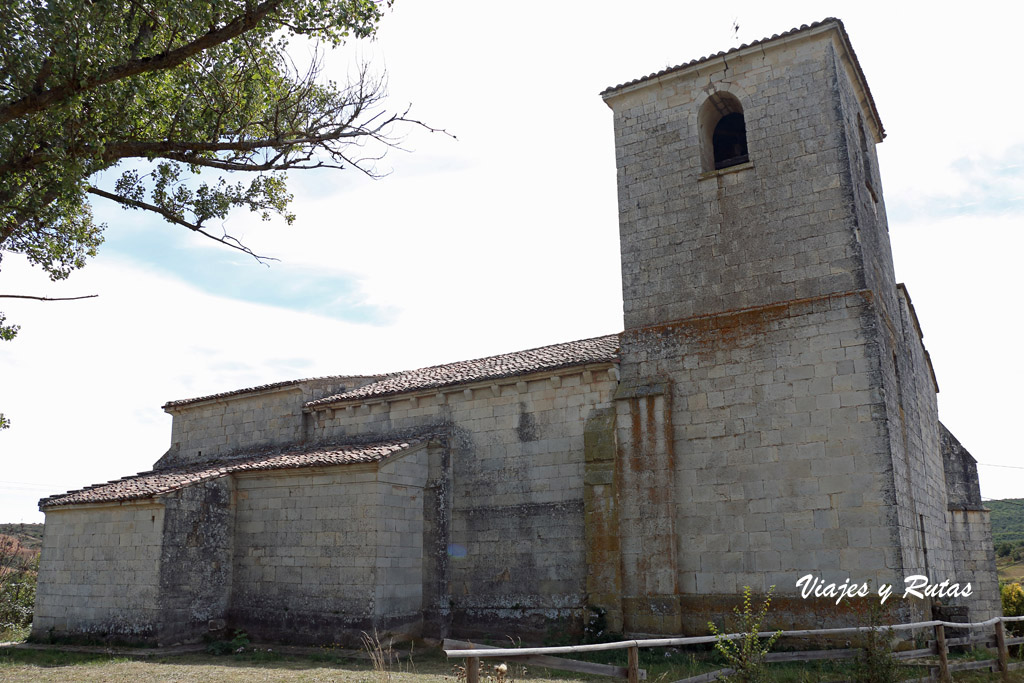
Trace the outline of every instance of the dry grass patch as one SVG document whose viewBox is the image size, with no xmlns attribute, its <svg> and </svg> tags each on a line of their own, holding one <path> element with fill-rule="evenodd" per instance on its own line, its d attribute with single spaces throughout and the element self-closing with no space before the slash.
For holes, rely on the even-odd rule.
<svg viewBox="0 0 1024 683">
<path fill-rule="evenodd" d="M 1020 582 L 1024 581 L 1024 561 L 1015 561 L 1008 557 L 1003 558 L 997 558 L 997 571 L 999 580 L 1005 582 Z"/>
<path fill-rule="evenodd" d="M 233 656 L 187 655 L 159 658 L 128 658 L 91 654 L 0 648 L 0 681 L 22 682 L 83 683 L 121 681 L 144 683 L 186 682 L 191 683 L 220 683 L 298 682 L 377 683 L 382 681 L 380 668 L 376 669 L 372 662 L 339 659 L 328 655 L 310 657 L 285 656 L 274 653 L 256 652 Z M 438 652 L 416 652 L 410 661 L 407 652 L 397 652 L 386 679 L 395 683 L 455 683 L 453 663 Z M 541 670 L 514 679 L 534 683 L 554 683 L 565 678 L 550 678 Z"/>
<path fill-rule="evenodd" d="M 88 683 L 129 681 L 133 683 L 234 683 L 291 682 L 380 683 L 385 680 L 395 683 L 458 683 L 453 669 L 462 660 L 449 660 L 437 651 L 417 651 L 410 662 L 407 651 L 398 651 L 386 677 L 370 661 L 339 658 L 328 653 L 319 656 L 303 657 L 256 651 L 240 655 L 222 656 L 191 654 L 152 658 L 112 657 L 108 655 L 8 648 L 0 648 L 0 682 Z M 801 683 L 850 679 L 850 671 L 837 662 L 774 664 L 767 667 L 767 681 L 774 683 Z M 703 670 L 720 666 L 681 653 L 675 657 L 689 661 L 655 663 L 664 653 L 656 651 L 647 653 L 640 665 L 647 669 L 649 683 L 668 683 Z M 570 680 L 597 680 L 610 681 L 614 679 L 529 668 L 524 672 L 518 665 L 509 665 L 507 683 L 558 683 Z M 957 672 L 953 680 L 976 682 L 999 680 L 999 675 L 974 672 Z M 1011 673 L 1012 683 L 1024 683 L 1024 670 Z M 497 661 L 489 661 L 484 667 L 485 676 Z M 495 683 L 498 677 L 491 673 L 491 683 Z"/>
</svg>

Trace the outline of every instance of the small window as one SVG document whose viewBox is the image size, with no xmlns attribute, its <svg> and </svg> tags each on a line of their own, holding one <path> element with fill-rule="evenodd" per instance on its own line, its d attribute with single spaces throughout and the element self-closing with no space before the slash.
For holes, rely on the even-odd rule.
<svg viewBox="0 0 1024 683">
<path fill-rule="evenodd" d="M 746 138 L 745 121 L 742 113 L 735 112 L 723 116 L 714 129 L 712 140 L 714 155 L 715 169 L 721 169 L 747 162 L 748 158 Z"/>
<path fill-rule="evenodd" d="M 704 172 L 732 167 L 749 161 L 746 128 L 742 105 L 735 96 L 725 92 L 716 92 L 702 106 L 699 115 L 702 164 Z"/>
</svg>

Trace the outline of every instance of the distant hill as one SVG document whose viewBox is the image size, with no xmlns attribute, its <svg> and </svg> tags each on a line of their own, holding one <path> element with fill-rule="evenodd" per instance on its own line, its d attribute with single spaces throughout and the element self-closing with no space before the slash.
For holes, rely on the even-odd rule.
<svg viewBox="0 0 1024 683">
<path fill-rule="evenodd" d="M 30 524 L 22 523 L 7 523 L 5 524 L 0 524 L 0 535 L 6 535 L 16 538 L 21 546 L 27 549 L 37 551 L 41 549 L 43 533 L 43 523 Z"/>
<path fill-rule="evenodd" d="M 1008 542 L 1015 546 L 1024 545 L 1024 498 L 1016 499 L 992 500 L 986 500 L 983 504 L 991 510 L 991 518 L 993 541 L 996 546 L 1003 542 Z"/>
</svg>

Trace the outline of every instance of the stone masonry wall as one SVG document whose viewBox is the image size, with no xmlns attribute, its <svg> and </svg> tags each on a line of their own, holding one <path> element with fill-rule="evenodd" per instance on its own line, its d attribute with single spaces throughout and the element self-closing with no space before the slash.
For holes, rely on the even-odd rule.
<svg viewBox="0 0 1024 683">
<path fill-rule="evenodd" d="M 173 416 L 171 448 L 156 464 L 155 468 L 214 460 L 240 450 L 300 443 L 304 437 L 303 407 L 306 402 L 358 387 L 376 378 L 372 377 L 340 377 L 307 380 L 272 389 L 193 402 L 178 406 L 169 403 L 164 409 Z"/>
<path fill-rule="evenodd" d="M 378 499 L 375 514 L 379 530 L 377 540 L 375 564 L 374 611 L 376 628 L 419 633 L 424 605 L 424 489 L 428 473 L 428 449 L 424 448 L 414 453 L 386 461 L 380 465 L 377 478 L 379 484 Z"/>
<path fill-rule="evenodd" d="M 161 549 L 164 514 L 163 505 L 151 503 L 46 510 L 46 523 L 38 577 L 36 605 L 32 631 L 33 638 L 44 640 L 52 636 L 80 636 L 146 642 L 155 641 L 161 614 L 159 602 Z"/>
<path fill-rule="evenodd" d="M 617 413 L 620 465 L 615 481 L 622 540 L 623 623 L 627 630 L 674 630 L 676 615 L 713 614 L 745 585 L 793 592 L 798 570 L 841 581 L 899 582 L 914 572 L 940 581 L 953 573 L 953 540 L 940 453 L 934 376 L 910 302 L 896 288 L 875 147 L 882 129 L 842 30 L 827 24 L 767 45 L 741 50 L 609 92 L 605 97 L 615 116 L 625 323 Z M 749 161 L 717 171 L 708 168 L 710 132 L 723 102 L 739 102 L 745 119 Z M 809 601 L 775 602 L 782 612 L 821 611 Z M 907 611 L 926 616 L 929 604 L 912 604 Z"/>
<path fill-rule="evenodd" d="M 377 465 L 352 465 L 237 476 L 236 487 L 235 551 L 229 623 L 255 636 L 285 642 L 347 642 L 360 632 L 418 623 L 422 588 L 423 487 L 426 476 L 426 449 L 421 449 L 377 470 Z"/>
<path fill-rule="evenodd" d="M 988 510 L 951 509 L 948 513 L 951 539 L 954 551 L 954 575 L 950 579 L 963 584 L 968 581 L 972 587 L 972 597 L 960 598 L 956 603 L 966 605 L 969 609 L 969 620 L 974 621 L 985 620 L 1002 615 L 999 583 L 992 540 L 990 514 Z"/>
<path fill-rule="evenodd" d="M 599 410 L 592 411 L 585 425 L 584 440 L 585 471 L 584 478 L 584 506 L 586 541 L 587 582 L 586 587 L 589 604 L 605 610 L 607 631 L 623 632 L 621 541 L 619 535 L 619 500 L 616 477 L 618 454 L 615 428 L 616 418 L 614 406 Z"/>
<path fill-rule="evenodd" d="M 584 511 L 584 427 L 591 412 L 609 407 L 615 381 L 611 364 L 603 364 L 471 385 L 320 411 L 312 421 L 311 438 L 327 440 L 370 440 L 429 429 L 441 430 L 448 448 L 431 464 L 431 509 L 426 513 L 441 525 L 431 533 L 425 572 L 441 589 L 428 588 L 428 617 L 445 633 L 451 623 L 459 624 L 457 635 L 517 633 L 542 635 L 552 629 L 579 628 L 587 602 L 586 529 Z"/>
<path fill-rule="evenodd" d="M 424 488 L 423 581 L 423 597 L 421 609 L 425 636 L 444 637 L 449 635 L 451 616 L 451 604 L 448 597 L 450 584 L 451 493 L 452 469 L 451 453 L 446 435 L 437 435 L 435 444 L 428 447 L 427 470 L 427 481 Z"/>
<path fill-rule="evenodd" d="M 947 432 L 938 422 L 936 396 L 938 389 L 916 316 L 905 287 L 896 285 L 873 128 L 859 107 L 859 95 L 851 85 L 851 79 L 839 77 L 836 95 L 844 124 L 850 189 L 855 210 L 857 243 L 863 256 L 868 286 L 875 292 L 879 317 L 878 351 L 881 363 L 892 463 L 892 476 L 897 499 L 892 522 L 899 530 L 903 555 L 903 575 L 925 574 L 934 582 L 972 580 L 984 589 L 969 600 L 951 601 L 971 607 L 970 619 L 985 619 L 998 599 L 993 563 L 990 569 L 991 541 L 985 542 L 980 499 L 962 509 L 977 511 L 970 523 L 949 517 L 959 504 L 948 498 L 978 487 L 976 470 L 961 478 L 942 460 L 948 449 L 940 440 Z M 850 63 L 835 56 L 837 74 L 849 72 Z M 930 618 L 926 603 L 921 610 Z"/>
<path fill-rule="evenodd" d="M 876 150 L 876 135 L 860 104 L 860 95 L 846 76 L 850 65 L 834 55 L 836 82 L 835 100 L 844 131 L 844 186 L 849 188 L 849 201 L 854 206 L 856 244 L 863 262 L 867 286 L 874 292 L 878 317 L 877 346 L 886 410 L 885 422 L 891 455 L 890 470 L 897 499 L 890 520 L 900 535 L 902 575 L 923 574 L 938 582 L 952 576 L 952 547 L 945 503 L 946 493 L 938 442 L 937 389 L 928 356 L 921 339 L 921 333 L 905 290 L 896 285 Z M 926 618 L 930 618 L 929 603 L 917 604 Z"/>
<path fill-rule="evenodd" d="M 940 442 L 944 465 L 945 480 L 948 494 L 948 502 L 951 509 L 980 509 L 984 508 L 980 490 L 976 460 L 947 428 L 940 423 Z"/>
<path fill-rule="evenodd" d="M 888 475 L 888 442 L 879 417 L 884 415 L 877 360 L 872 354 L 876 317 L 870 292 L 860 292 L 692 319 L 623 335 L 622 382 L 624 387 L 646 387 L 672 400 L 671 435 L 659 436 L 665 421 L 656 414 L 657 403 L 635 391 L 620 398 L 618 414 L 619 469 L 616 473 L 621 534 L 634 548 L 623 547 L 623 576 L 637 576 L 635 588 L 624 580 L 625 630 L 662 632 L 675 619 L 683 632 L 703 632 L 709 619 L 729 610 L 745 585 L 762 594 L 773 584 L 778 596 L 772 611 L 781 623 L 824 626 L 844 620 L 833 605 L 797 598 L 796 580 L 808 572 L 827 581 L 851 580 L 892 583 L 899 574 L 899 543 L 889 521 L 895 495 Z M 671 450 L 656 446 L 657 438 L 672 440 Z"/>
<path fill-rule="evenodd" d="M 234 532 L 233 479 L 228 476 L 177 490 L 161 498 L 165 508 L 165 516 L 160 567 L 160 603 L 161 613 L 159 641 L 162 646 L 199 641 L 210 631 L 210 622 L 222 620 L 227 616 L 231 591 Z"/>
<path fill-rule="evenodd" d="M 831 96 L 837 81 L 832 58 L 834 34 L 810 32 L 784 45 L 712 61 L 605 97 L 614 112 L 618 177 L 625 328 L 629 329 L 718 312 L 863 289 L 865 282 L 854 231 L 854 215 L 842 182 L 844 141 Z M 749 163 L 717 171 L 703 171 L 701 109 L 714 92 L 724 92 L 739 99 L 746 122 Z"/>
<path fill-rule="evenodd" d="M 955 577 L 958 582 L 971 582 L 974 594 L 969 599 L 959 601 L 969 607 L 971 620 L 983 620 L 1002 614 L 989 512 L 982 502 L 975 460 L 946 427 L 940 424 L 940 437 L 948 496 L 949 509 L 948 513 Z"/>
<path fill-rule="evenodd" d="M 863 260 L 866 285 L 874 294 L 878 319 L 875 330 L 874 347 L 880 371 L 879 381 L 885 409 L 878 417 L 889 443 L 890 459 L 883 470 L 895 495 L 889 514 L 889 523 L 897 537 L 900 549 L 899 578 L 919 572 L 915 568 L 923 565 L 922 529 L 925 525 L 916 501 L 913 464 L 922 462 L 921 452 L 915 452 L 908 458 L 908 446 L 912 440 L 919 447 L 922 434 L 910 431 L 919 425 L 920 408 L 927 405 L 927 396 L 916 393 L 918 388 L 914 381 L 912 357 L 902 348 L 904 335 L 903 318 L 898 302 L 875 146 L 878 138 L 860 103 L 860 95 L 854 88 L 848 74 L 849 61 L 843 62 L 838 53 L 832 53 L 837 86 L 831 95 L 842 132 L 841 163 L 842 186 L 847 189 L 847 201 L 852 207 L 855 220 L 852 227 L 859 258 Z M 918 605 L 921 618 L 930 618 L 929 604 Z M 934 532 L 934 516 L 929 513 L 927 526 Z M 903 375 L 910 375 L 909 385 L 903 387 Z M 911 410 L 912 421 L 908 422 L 907 407 Z"/>
<path fill-rule="evenodd" d="M 895 478 L 900 513 L 900 525 L 904 538 L 904 570 L 907 575 L 915 574 L 928 575 L 931 581 L 956 580 L 949 523 L 947 491 L 940 439 L 936 393 L 937 387 L 906 290 L 901 287 L 899 291 L 899 308 L 902 336 L 895 344 L 896 377 L 886 385 L 888 393 L 899 401 L 895 412 L 890 405 L 891 439 L 894 463 L 901 465 L 905 478 Z"/>
<path fill-rule="evenodd" d="M 689 491 L 680 490 L 673 411 L 673 378 L 665 382 L 666 373 L 655 371 L 652 375 L 637 379 L 630 374 L 625 377 L 616 394 L 618 449 L 615 473 L 615 488 L 619 498 L 618 518 L 622 572 L 620 607 L 624 617 L 623 626 L 627 632 L 681 633 L 683 614 L 679 601 L 687 578 L 680 571 L 680 553 L 688 554 L 693 549 L 680 547 L 679 527 L 683 520 L 679 519 L 680 493 L 685 496 Z"/>
</svg>

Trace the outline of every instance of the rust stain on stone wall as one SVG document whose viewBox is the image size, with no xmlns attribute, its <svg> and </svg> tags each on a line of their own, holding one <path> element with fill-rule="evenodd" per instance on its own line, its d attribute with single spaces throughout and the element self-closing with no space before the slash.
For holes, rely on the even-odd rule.
<svg viewBox="0 0 1024 683">
<path fill-rule="evenodd" d="M 822 305 L 824 310 L 832 308 L 835 300 L 857 297 L 867 302 L 873 301 L 873 293 L 869 290 L 857 290 L 836 294 L 792 300 L 751 308 L 729 310 L 719 313 L 696 316 L 655 325 L 626 330 L 623 334 L 623 342 L 643 343 L 659 338 L 681 337 L 696 342 L 702 351 L 711 351 L 738 346 L 742 342 L 752 343 L 754 338 L 774 323 L 807 312 L 816 305 Z"/>
<path fill-rule="evenodd" d="M 631 422 L 631 447 L 629 455 L 630 470 L 637 471 L 642 468 L 643 434 L 639 402 L 635 399 L 629 400 L 629 406 Z"/>
</svg>

